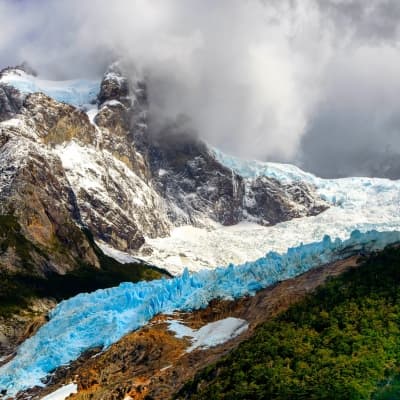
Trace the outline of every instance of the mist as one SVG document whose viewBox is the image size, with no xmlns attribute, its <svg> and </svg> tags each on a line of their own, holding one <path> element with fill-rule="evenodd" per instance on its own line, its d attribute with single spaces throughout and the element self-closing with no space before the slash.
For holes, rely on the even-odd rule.
<svg viewBox="0 0 400 400">
<path fill-rule="evenodd" d="M 322 176 L 373 175 L 400 178 L 400 112 L 400 75 L 399 30 L 400 4 L 395 0 L 263 0 L 125 0 L 105 1 L 0 0 L 0 68 L 27 60 L 43 77 L 59 79 L 82 77 L 101 77 L 108 65 L 116 59 L 122 59 L 147 78 L 151 117 L 159 125 L 185 115 L 191 126 L 203 140 L 227 152 L 243 157 L 265 160 L 291 162 Z"/>
</svg>

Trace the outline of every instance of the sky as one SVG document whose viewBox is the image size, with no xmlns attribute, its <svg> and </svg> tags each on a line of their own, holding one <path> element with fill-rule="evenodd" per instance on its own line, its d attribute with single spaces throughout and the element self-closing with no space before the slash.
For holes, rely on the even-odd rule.
<svg viewBox="0 0 400 400">
<path fill-rule="evenodd" d="M 72 0 L 0 0 L 0 68 L 26 61 L 43 77 L 58 79 L 81 77 L 100 77 L 111 62 L 122 58 L 129 61 L 129 73 L 145 75 L 149 93 L 151 119 L 161 125 L 184 116 L 199 136 L 209 143 L 229 153 L 247 158 L 294 163 L 309 171 L 325 177 L 364 175 L 400 178 L 400 61 L 399 40 L 400 2 L 396 0 L 216 0 Z"/>
</svg>

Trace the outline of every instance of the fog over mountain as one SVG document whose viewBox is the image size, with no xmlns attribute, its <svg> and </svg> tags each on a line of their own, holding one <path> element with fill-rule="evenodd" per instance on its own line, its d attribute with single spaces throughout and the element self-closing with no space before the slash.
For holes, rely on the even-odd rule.
<svg viewBox="0 0 400 400">
<path fill-rule="evenodd" d="M 322 176 L 368 175 L 400 177 L 400 112 L 400 74 L 399 31 L 400 3 L 395 0 L 247 0 L 202 0 L 117 0 L 111 3 L 105 0 L 59 2 L 48 0 L 0 0 L 0 66 L 15 65 L 26 59 L 44 78 L 96 77 L 101 75 L 109 63 L 116 59 L 123 59 L 133 75 L 138 70 L 147 75 L 152 119 L 156 127 L 185 114 L 193 130 L 209 143 L 236 155 L 266 160 L 292 162 Z"/>
</svg>

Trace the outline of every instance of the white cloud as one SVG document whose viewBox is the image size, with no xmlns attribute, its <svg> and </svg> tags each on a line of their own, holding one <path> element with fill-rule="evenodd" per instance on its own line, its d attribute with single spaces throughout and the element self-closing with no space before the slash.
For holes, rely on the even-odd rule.
<svg viewBox="0 0 400 400">
<path fill-rule="evenodd" d="M 363 1 L 311 0 L 133 0 L 52 1 L 0 0 L 0 61 L 5 65 L 28 59 L 43 75 L 61 77 L 100 75 L 110 61 L 121 56 L 126 57 L 149 76 L 149 89 L 152 115 L 158 122 L 186 113 L 202 138 L 216 145 L 241 156 L 298 161 L 300 152 L 314 170 L 322 169 L 323 158 L 313 156 L 317 151 L 310 141 L 329 144 L 335 134 L 330 121 L 350 119 L 348 126 L 353 127 L 373 108 L 380 116 L 387 112 L 387 101 L 400 103 L 397 93 L 397 76 L 400 60 L 397 55 L 399 7 L 395 0 Z M 355 139 L 349 141 L 357 152 L 357 141 L 363 142 L 363 146 L 376 145 L 378 132 L 373 130 L 367 135 L 349 130 L 346 134 Z M 360 112 L 351 116 L 344 111 L 351 98 L 351 104 L 360 103 Z M 340 161 L 340 149 L 335 156 Z M 329 170 L 334 174 L 334 163 Z"/>
</svg>

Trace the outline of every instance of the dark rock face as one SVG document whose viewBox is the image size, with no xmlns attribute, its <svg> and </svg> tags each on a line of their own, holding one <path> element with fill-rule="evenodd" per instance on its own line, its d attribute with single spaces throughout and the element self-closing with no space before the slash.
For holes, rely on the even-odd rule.
<svg viewBox="0 0 400 400">
<path fill-rule="evenodd" d="M 18 90 L 11 86 L 0 84 L 0 122 L 11 118 L 20 111 L 23 103 L 24 96 L 21 95 Z"/>
<path fill-rule="evenodd" d="M 129 83 L 128 78 L 124 77 L 120 69 L 117 64 L 112 64 L 109 68 L 104 77 L 101 84 L 100 91 L 98 98 L 99 103 L 100 107 L 104 102 L 115 100 L 120 101 L 127 106 L 131 106 L 131 99 L 129 96 Z"/>
<path fill-rule="evenodd" d="M 74 195 L 70 188 L 60 161 L 56 158 L 42 155 L 31 151 L 28 155 L 25 163 L 17 169 L 9 186 L 0 196 L 1 208 L 1 214 L 12 215 L 17 217 L 25 237 L 42 248 L 48 250 L 49 257 L 43 262 L 37 264 L 40 268 L 35 272 L 40 275 L 52 272 L 63 273 L 77 267 L 77 258 L 90 265 L 99 266 L 97 258 L 83 233 L 74 221 L 79 220 L 79 212 Z M 0 149 L 0 154 L 7 152 L 7 144 Z M 13 164 L 13 154 L 8 154 L 8 160 Z"/>
<path fill-rule="evenodd" d="M 259 223 L 269 225 L 289 220 L 293 218 L 305 216 L 316 215 L 327 209 L 327 205 L 320 201 L 310 187 L 303 183 L 299 182 L 288 184 L 282 184 L 276 180 L 263 177 L 259 177 L 253 180 L 248 180 L 245 184 L 244 212 L 246 216 L 257 221 Z"/>
<path fill-rule="evenodd" d="M 171 208 L 169 214 L 175 224 L 187 223 L 202 225 L 207 217 L 224 225 L 232 225 L 244 220 L 248 220 L 265 225 L 270 225 L 298 217 L 318 214 L 327 208 L 314 192 L 312 188 L 303 183 L 283 184 L 273 179 L 262 177 L 254 179 L 245 179 L 220 163 L 206 145 L 192 135 L 180 132 L 176 127 L 162 132 L 152 140 L 150 150 L 150 161 L 157 189 L 164 198 L 168 199 Z"/>
<path fill-rule="evenodd" d="M 43 250 L 30 255 L 37 261 L 32 263 L 29 273 L 44 276 L 49 273 L 64 273 L 78 267 L 78 261 L 98 267 L 99 262 L 85 236 L 77 224 L 81 223 L 80 212 L 74 193 L 70 186 L 60 159 L 46 148 L 76 138 L 87 143 L 93 136 L 94 128 L 90 125 L 87 115 L 71 106 L 59 103 L 40 93 L 27 96 L 22 104 L 18 104 L 18 124 L 0 128 L 0 215 L 14 215 L 20 224 L 23 236 Z M 4 266 L 23 269 L 24 260 L 20 260 L 16 256 L 11 261 L 9 252 L 6 256 L 7 262 L 2 262 L 5 258 L 0 254 L 0 263 Z"/>
<path fill-rule="evenodd" d="M 150 161 L 154 179 L 157 183 L 157 189 L 163 197 L 168 200 L 170 207 L 169 215 L 174 223 L 182 224 L 186 223 L 198 225 L 204 224 L 208 218 L 226 225 L 233 225 L 241 220 L 241 207 L 243 195 L 243 179 L 220 164 L 211 154 L 205 144 L 189 135 L 184 133 L 169 135 L 167 131 L 162 133 L 152 141 L 150 152 Z"/>
</svg>

